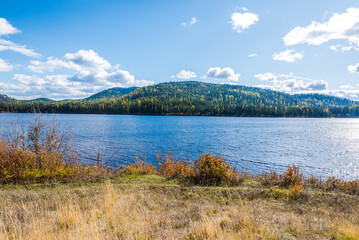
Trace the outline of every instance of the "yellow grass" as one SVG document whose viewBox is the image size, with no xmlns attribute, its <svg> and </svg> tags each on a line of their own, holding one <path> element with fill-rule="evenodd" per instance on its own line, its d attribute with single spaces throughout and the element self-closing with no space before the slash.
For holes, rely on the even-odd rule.
<svg viewBox="0 0 359 240">
<path fill-rule="evenodd" d="M 247 181 L 240 187 L 205 187 L 180 185 L 174 180 L 167 180 L 161 176 L 143 175 L 131 175 L 103 183 L 78 185 L 70 184 L 48 186 L 44 185 L 12 186 L 3 186 L 0 192 L 0 239 L 31 239 L 35 240 L 48 239 L 358 239 L 359 235 L 358 211 L 359 201 L 358 196 L 328 193 L 314 189 L 306 189 L 300 201 L 295 201 L 290 198 L 289 190 L 268 189 L 253 181 Z"/>
</svg>

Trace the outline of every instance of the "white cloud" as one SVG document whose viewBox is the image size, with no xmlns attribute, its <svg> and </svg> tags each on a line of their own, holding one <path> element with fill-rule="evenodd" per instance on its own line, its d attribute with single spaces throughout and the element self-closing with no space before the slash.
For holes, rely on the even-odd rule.
<svg viewBox="0 0 359 240">
<path fill-rule="evenodd" d="M 336 44 L 338 45 L 333 45 L 329 47 L 330 49 L 336 52 L 337 52 L 340 46 L 340 44 Z"/>
<path fill-rule="evenodd" d="M 0 36 L 5 35 L 14 34 L 20 32 L 19 30 L 14 27 L 4 18 L 0 18 Z"/>
<path fill-rule="evenodd" d="M 237 32 L 240 33 L 245 29 L 249 28 L 251 25 L 255 24 L 255 22 L 259 21 L 258 15 L 257 15 L 253 13 L 247 12 L 245 13 L 234 13 L 232 14 L 230 23 L 232 24 L 232 29 Z"/>
<path fill-rule="evenodd" d="M 86 81 L 83 79 L 76 79 L 76 75 L 47 75 L 40 77 L 33 75 L 15 74 L 13 77 L 13 81 L 18 84 L 0 82 L 0 87 L 4 93 L 15 97 L 24 98 L 29 98 L 46 97 L 54 99 L 75 98 L 83 98 L 105 89 L 113 87 L 124 87 L 128 84 L 139 86 L 142 86 L 154 84 L 154 82 L 143 80 L 135 80 L 133 76 L 126 71 L 120 70 L 113 73 L 95 76 L 91 75 L 81 77 L 87 77 Z"/>
<path fill-rule="evenodd" d="M 288 50 L 278 53 L 274 53 L 273 56 L 273 60 L 281 61 L 292 62 L 296 61 L 297 59 L 301 59 L 303 58 L 303 54 L 298 52 L 295 52 L 295 50 L 289 50 L 288 48 Z"/>
<path fill-rule="evenodd" d="M 15 74 L 13 78 L 14 83 L 0 83 L 0 86 L 3 92 L 16 97 L 29 97 L 33 98 L 38 97 L 48 97 L 53 99 L 76 98 L 82 98 L 102 90 L 113 87 L 142 86 L 154 84 L 154 81 L 138 80 L 131 74 L 127 71 L 119 69 L 118 63 L 113 68 L 110 63 L 92 50 L 79 50 L 77 53 L 66 53 L 62 59 L 51 57 L 44 62 L 37 61 L 30 61 L 29 69 L 37 73 L 53 72 L 57 70 L 66 69 L 74 72 L 71 74 L 58 74 L 39 76 L 35 75 Z"/>
<path fill-rule="evenodd" d="M 347 68 L 350 73 L 359 73 L 359 63 L 354 65 L 349 65 Z"/>
<path fill-rule="evenodd" d="M 111 64 L 106 60 L 98 55 L 97 53 L 90 49 L 91 50 L 80 50 L 75 53 L 66 53 L 62 60 L 60 59 L 51 57 L 47 58 L 47 62 L 41 62 L 36 60 L 30 61 L 30 65 L 28 67 L 31 71 L 40 73 L 47 72 L 52 72 L 58 69 L 71 69 L 77 71 L 84 71 L 86 70 L 95 73 L 107 70 L 111 68 Z"/>
<path fill-rule="evenodd" d="M 227 81 L 238 81 L 240 77 L 240 74 L 236 74 L 233 69 L 232 69 L 228 67 L 224 68 L 215 67 L 213 68 L 209 68 L 208 72 L 207 73 L 207 77 L 212 78 L 219 79 Z"/>
<path fill-rule="evenodd" d="M 76 71 L 75 74 L 68 78 L 70 81 L 85 82 L 99 83 L 105 86 L 111 86 L 114 84 L 125 84 L 148 85 L 154 82 L 143 80 L 135 80 L 134 76 L 127 71 L 119 69 L 120 65 L 116 64 L 113 72 L 108 72 L 111 68 L 111 64 L 92 50 L 80 50 L 75 53 L 66 53 L 62 59 L 55 58 L 49 57 L 46 62 L 34 61 L 30 61 L 31 64 L 27 68 L 37 73 L 52 72 L 55 70 L 63 69 L 67 69 Z"/>
<path fill-rule="evenodd" d="M 240 8 L 244 11 L 248 11 L 249 10 L 245 7 Z"/>
<path fill-rule="evenodd" d="M 351 89 L 344 89 L 342 90 L 327 90 L 322 92 L 325 94 L 331 95 L 342 98 L 347 98 L 352 99 L 358 101 L 359 99 L 359 90 Z"/>
<path fill-rule="evenodd" d="M 345 12 L 340 14 L 336 13 L 326 22 L 321 23 L 314 21 L 309 25 L 305 27 L 300 27 L 298 26 L 293 29 L 283 38 L 285 45 L 289 46 L 293 45 L 300 44 L 320 45 L 327 42 L 331 40 L 339 39 L 343 39 L 355 44 L 359 46 L 359 8 L 348 8 Z"/>
<path fill-rule="evenodd" d="M 3 51 L 8 50 L 18 52 L 24 55 L 31 57 L 38 57 L 41 55 L 28 48 L 24 45 L 19 45 L 8 40 L 0 39 L 0 51 Z M 17 33 L 21 32 L 21 31 L 12 26 L 5 18 L 0 18 L 0 36 L 3 36 Z"/>
<path fill-rule="evenodd" d="M 343 85 L 342 85 L 338 88 L 344 89 L 348 89 L 349 90 L 355 88 L 353 87 L 349 84 L 345 84 Z"/>
<path fill-rule="evenodd" d="M 26 45 L 19 45 L 10 41 L 2 39 L 0 39 L 0 51 L 3 51 L 8 50 L 17 52 L 22 54 L 26 56 L 33 57 L 40 57 L 40 54 L 39 54 L 33 51 L 35 50 L 28 49 Z"/>
<path fill-rule="evenodd" d="M 255 77 L 261 81 L 272 81 L 277 80 L 277 76 L 276 76 L 273 74 L 268 72 L 263 74 L 261 73 L 262 74 L 258 74 L 254 75 Z"/>
<path fill-rule="evenodd" d="M 2 59 L 0 59 L 0 72 L 8 72 L 12 70 L 13 68 L 13 66 L 6 62 Z"/>
<path fill-rule="evenodd" d="M 65 54 L 64 59 L 66 61 L 73 63 L 81 68 L 83 68 L 96 72 L 103 71 L 108 69 L 112 66 L 111 65 L 108 61 L 98 55 L 97 53 L 90 49 L 91 50 L 85 51 L 87 50 L 79 50 L 78 52 L 74 53 L 69 53 Z"/>
<path fill-rule="evenodd" d="M 189 79 L 196 78 L 197 76 L 195 72 L 188 71 L 184 70 L 181 71 L 177 74 L 176 75 L 177 78 L 180 79 Z"/>
<path fill-rule="evenodd" d="M 198 22 L 196 21 L 198 21 L 196 17 L 192 17 L 190 21 L 186 22 L 182 22 L 181 25 L 184 27 L 190 26 L 196 23 Z"/>
<path fill-rule="evenodd" d="M 57 58 L 49 57 L 48 57 L 46 62 L 41 62 L 37 60 L 34 60 L 30 61 L 30 65 L 28 67 L 31 71 L 39 73 L 48 72 L 53 72 L 54 70 L 61 69 L 71 69 L 78 70 L 82 69 L 72 62 L 66 62 Z"/>
<path fill-rule="evenodd" d="M 255 57 L 259 56 L 255 53 L 252 53 L 247 56 L 251 58 L 253 57 Z"/>
<path fill-rule="evenodd" d="M 13 80 L 22 84 L 27 85 L 31 85 L 33 84 L 37 85 L 41 85 L 49 82 L 43 79 L 33 75 L 32 76 L 21 74 L 16 74 L 13 76 Z"/>
<path fill-rule="evenodd" d="M 269 72 L 267 73 L 253 75 L 261 81 L 265 81 L 269 83 L 269 85 L 260 85 L 256 87 L 258 87 L 287 92 L 310 92 L 315 91 L 315 92 L 327 90 L 328 89 L 328 85 L 325 81 L 321 80 L 315 80 L 296 76 L 292 73 L 288 74 L 274 74 Z"/>
<path fill-rule="evenodd" d="M 336 52 L 340 52 L 338 51 L 344 52 L 349 51 L 353 49 L 359 51 L 359 48 L 358 48 L 351 44 L 348 46 L 343 46 L 340 44 L 335 44 L 337 45 L 333 45 L 329 47 L 332 50 Z"/>
</svg>

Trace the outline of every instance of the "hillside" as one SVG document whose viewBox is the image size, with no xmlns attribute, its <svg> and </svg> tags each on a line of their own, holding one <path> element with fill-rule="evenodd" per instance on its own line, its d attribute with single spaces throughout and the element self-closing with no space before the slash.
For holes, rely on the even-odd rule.
<svg viewBox="0 0 359 240">
<path fill-rule="evenodd" d="M 292 95 L 281 92 L 258 88 L 245 86 L 221 84 L 215 84 L 193 81 L 185 82 L 173 82 L 161 83 L 156 85 L 138 88 L 114 88 L 106 90 L 91 96 L 85 99 L 50 102 L 42 101 L 16 101 L 8 103 L 0 103 L 0 111 L 15 112 L 30 112 L 36 109 L 41 112 L 70 113 L 88 113 L 158 115 L 185 115 L 208 116 L 256 116 L 279 117 L 348 117 L 359 116 L 359 107 L 356 102 L 350 100 L 327 95 L 313 94 L 298 94 Z"/>
<path fill-rule="evenodd" d="M 10 102 L 8 101 L 14 100 L 14 99 L 6 95 L 2 94 L 0 94 L 0 102 Z"/>
<path fill-rule="evenodd" d="M 90 97 L 83 99 L 84 100 L 91 101 L 102 100 L 106 100 L 115 99 L 119 98 L 136 90 L 139 87 L 135 87 L 123 88 L 118 87 L 114 88 L 111 88 L 100 92 L 90 96 Z"/>
<path fill-rule="evenodd" d="M 245 86 L 221 84 L 215 84 L 191 81 L 192 82 L 174 82 L 162 83 L 152 86 L 139 88 L 123 98 L 133 101 L 153 99 L 160 101 L 170 101 L 177 100 L 183 102 L 189 102 L 204 103 L 212 105 L 245 105 L 269 107 L 271 106 L 280 107 L 293 107 L 297 106 L 302 107 L 322 107 L 327 108 L 352 106 L 354 102 L 350 100 L 327 95 L 313 94 L 298 94 L 292 95 L 277 91 Z"/>
</svg>

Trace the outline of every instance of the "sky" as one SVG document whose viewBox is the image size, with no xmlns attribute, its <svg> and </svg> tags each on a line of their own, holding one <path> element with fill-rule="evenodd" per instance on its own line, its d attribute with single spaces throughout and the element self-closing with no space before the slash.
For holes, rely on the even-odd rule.
<svg viewBox="0 0 359 240">
<path fill-rule="evenodd" d="M 56 99 L 83 98 L 100 91 L 113 87 L 143 86 L 172 81 L 199 81 L 252 86 L 293 93 L 316 92 L 359 100 L 359 2 L 355 0 L 222 0 L 127 0 L 87 0 L 39 1 L 1 0 L 0 17 L 0 93 L 19 99 L 31 99 L 41 97 Z"/>
</svg>

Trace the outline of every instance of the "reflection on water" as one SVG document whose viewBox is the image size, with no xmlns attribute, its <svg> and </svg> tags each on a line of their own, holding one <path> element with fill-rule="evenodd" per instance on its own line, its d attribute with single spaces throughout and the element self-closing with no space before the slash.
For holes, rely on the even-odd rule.
<svg viewBox="0 0 359 240">
<path fill-rule="evenodd" d="M 55 115 L 61 125 L 71 126 L 74 137 L 75 147 L 85 161 L 96 158 L 98 150 L 104 154 L 106 159 L 111 159 L 110 164 L 122 163 L 142 154 L 150 161 L 155 161 L 155 154 L 159 151 L 165 152 L 170 150 L 178 158 L 196 159 L 203 153 L 209 152 L 223 157 L 241 170 L 246 170 L 252 173 L 259 173 L 263 171 L 277 170 L 282 171 L 288 165 L 293 163 L 301 167 L 304 172 L 311 173 L 324 177 L 330 175 L 338 176 L 347 179 L 359 178 L 359 119 L 314 119 L 292 118 L 251 118 L 217 117 L 138 116 L 122 115 L 59 115 Z M 19 116 L 25 123 L 34 116 L 30 114 L 0 114 L 0 119 L 3 127 Z"/>
</svg>

